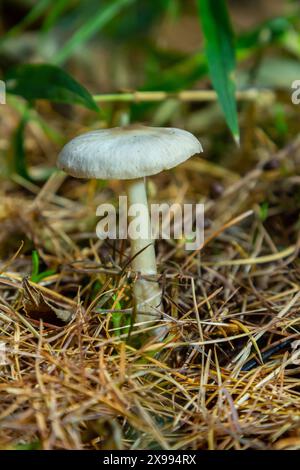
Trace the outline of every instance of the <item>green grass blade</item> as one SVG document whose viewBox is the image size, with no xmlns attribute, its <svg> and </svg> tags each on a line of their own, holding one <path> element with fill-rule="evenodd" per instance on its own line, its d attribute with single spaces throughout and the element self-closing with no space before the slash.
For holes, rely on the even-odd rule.
<svg viewBox="0 0 300 470">
<path fill-rule="evenodd" d="M 55 274 L 55 270 L 51 269 L 40 272 L 40 260 L 38 252 L 34 249 L 32 252 L 32 273 L 30 277 L 30 281 L 37 283 L 41 281 L 45 278 L 54 274 Z"/>
<path fill-rule="evenodd" d="M 39 256 L 37 251 L 35 250 L 33 250 L 32 253 L 32 269 L 31 280 L 35 280 L 33 279 L 38 276 L 39 272 Z"/>
<path fill-rule="evenodd" d="M 41 33 L 43 34 L 49 31 L 54 26 L 57 21 L 62 15 L 67 8 L 68 8 L 70 4 L 70 0 L 56 0 L 58 1 L 52 3 L 51 8 L 44 21 L 41 27 Z"/>
<path fill-rule="evenodd" d="M 239 143 L 239 131 L 235 93 L 236 89 L 234 77 L 235 67 L 235 54 L 233 34 L 225 0 L 197 0 L 199 14 L 205 39 L 205 47 L 210 74 L 213 85 L 216 91 L 228 125 L 236 142 Z"/>
<path fill-rule="evenodd" d="M 102 8 L 79 28 L 60 50 L 56 56 L 54 57 L 53 62 L 57 64 L 61 64 L 67 60 L 78 47 L 86 42 L 90 39 L 102 28 L 121 12 L 123 8 L 131 4 L 137 0 L 115 0 L 106 6 Z"/>
</svg>

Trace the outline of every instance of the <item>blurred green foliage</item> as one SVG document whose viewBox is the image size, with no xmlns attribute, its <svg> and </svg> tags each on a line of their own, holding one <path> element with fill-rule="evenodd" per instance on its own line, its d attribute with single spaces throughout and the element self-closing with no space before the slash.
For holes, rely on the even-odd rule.
<svg viewBox="0 0 300 470">
<path fill-rule="evenodd" d="M 256 87 L 289 87 L 292 80 L 300 77 L 300 48 L 299 15 L 300 7 L 297 1 L 286 0 L 282 15 L 258 21 L 253 27 L 244 32 L 237 31 L 231 13 L 236 7 L 236 1 L 214 0 L 84 0 L 3 0 L 0 7 L 2 16 L 0 44 L 0 69 L 8 81 L 7 91 L 25 98 L 30 106 L 38 99 L 82 105 L 91 110 L 98 110 L 91 93 L 79 83 L 95 83 L 92 78 L 101 75 L 106 60 L 106 77 L 108 82 L 104 91 L 100 86 L 92 91 L 96 94 L 118 91 L 122 87 L 143 90 L 179 91 L 199 86 L 199 79 L 207 87 L 207 77 L 216 90 L 227 124 L 237 141 L 239 132 L 235 98 L 235 88 Z M 164 47 L 164 41 L 159 37 L 162 24 L 167 23 L 175 30 L 182 20 L 188 16 L 199 22 L 199 46 L 190 51 L 180 46 L 180 37 L 175 46 Z M 19 123 L 16 128 L 14 151 L 18 162 L 13 169 L 28 178 L 22 142 L 27 122 L 34 115 L 21 113 Z M 157 109 L 157 104 L 132 103 L 132 118 L 142 120 Z M 284 110 L 278 110 L 275 114 L 277 126 L 284 132 Z M 239 8 L 243 8 L 244 2 L 240 1 Z M 184 35 L 189 35 L 189 31 L 184 29 Z M 175 109 L 170 102 L 169 109 Z M 161 110 L 167 115 L 166 108 Z M 38 61 L 41 65 L 32 65 Z"/>
</svg>

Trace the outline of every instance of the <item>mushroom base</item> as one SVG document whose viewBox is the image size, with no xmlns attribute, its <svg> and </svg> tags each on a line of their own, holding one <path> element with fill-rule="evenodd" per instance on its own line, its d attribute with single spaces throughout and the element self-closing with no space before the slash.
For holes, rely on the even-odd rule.
<svg viewBox="0 0 300 470">
<path fill-rule="evenodd" d="M 154 321 L 158 319 L 160 315 L 158 310 L 162 299 L 162 295 L 160 287 L 156 279 L 151 280 L 138 278 L 135 282 L 133 289 L 134 296 L 137 313 L 137 318 L 138 322 L 145 322 Z"/>
</svg>

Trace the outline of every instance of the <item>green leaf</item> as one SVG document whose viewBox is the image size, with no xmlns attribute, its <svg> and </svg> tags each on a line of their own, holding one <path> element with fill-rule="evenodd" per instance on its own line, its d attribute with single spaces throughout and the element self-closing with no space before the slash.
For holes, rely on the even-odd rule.
<svg viewBox="0 0 300 470">
<path fill-rule="evenodd" d="M 225 0 L 197 0 L 200 19 L 205 39 L 205 47 L 210 74 L 213 85 L 216 91 L 228 125 L 237 143 L 239 142 L 239 131 L 235 93 L 236 89 L 234 77 L 235 67 L 235 53 L 233 35 Z"/>
<path fill-rule="evenodd" d="M 81 26 L 65 44 L 60 50 L 53 60 L 57 64 L 61 64 L 70 57 L 75 50 L 76 49 L 94 36 L 102 28 L 121 12 L 123 8 L 136 1 L 137 0 L 114 0 L 102 8 L 99 8 L 92 17 Z"/>
<path fill-rule="evenodd" d="M 100 111 L 92 96 L 87 90 L 62 69 L 56 66 L 48 64 L 24 64 L 11 69 L 6 75 L 5 79 L 7 92 L 13 94 L 21 96 L 29 101 L 40 99 L 44 99 L 56 102 L 61 102 L 71 104 L 78 104 L 94 111 Z"/>
</svg>

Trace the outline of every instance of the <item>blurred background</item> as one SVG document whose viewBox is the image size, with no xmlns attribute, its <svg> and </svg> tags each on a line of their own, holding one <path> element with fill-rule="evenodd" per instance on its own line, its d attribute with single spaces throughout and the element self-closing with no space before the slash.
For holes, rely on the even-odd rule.
<svg viewBox="0 0 300 470">
<path fill-rule="evenodd" d="M 239 124 L 242 131 L 243 155 L 233 143 L 218 101 L 184 102 L 172 98 L 152 103 L 140 103 L 104 102 L 100 103 L 103 112 L 100 116 L 72 104 L 57 103 L 53 100 L 34 102 L 35 112 L 27 113 L 24 125 L 24 100 L 16 98 L 17 92 L 7 98 L 8 106 L 0 108 L 0 125 L 1 133 L 0 150 L 2 175 L 14 171 L 26 176 L 25 166 L 45 165 L 49 168 L 55 164 L 56 150 L 65 140 L 66 134 L 72 136 L 81 129 L 115 125 L 124 109 L 130 112 L 132 121 L 141 121 L 157 126 L 173 126 L 184 127 L 201 136 L 205 149 L 205 157 L 216 161 L 221 158 L 226 166 L 239 166 L 241 157 L 244 162 L 259 158 L 256 152 L 258 141 L 271 139 L 273 145 L 278 145 L 295 132 L 297 107 L 291 105 L 291 83 L 300 77 L 300 50 L 299 5 L 298 1 L 268 0 L 243 1 L 229 0 L 227 4 L 235 36 L 234 45 L 237 63 L 236 86 L 241 90 L 253 87 L 273 91 L 252 102 L 241 100 L 238 105 L 240 114 Z M 201 15 L 194 0 L 144 0 L 86 1 L 70 0 L 1 0 L 0 72 L 3 79 L 9 71 L 20 64 L 46 63 L 60 66 L 94 95 L 135 90 L 155 90 L 171 92 L 190 89 L 210 89 L 212 76 L 208 73 L 207 60 L 203 45 Z M 26 164 L 22 155 L 22 138 L 29 137 L 25 144 Z M 253 118 L 258 128 L 253 132 Z"/>
</svg>

